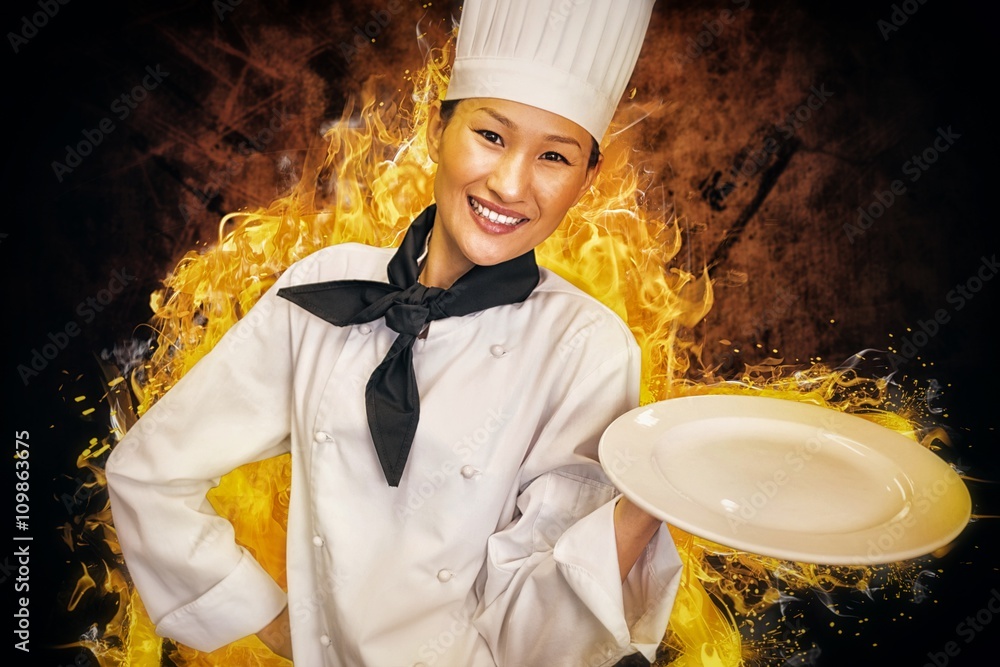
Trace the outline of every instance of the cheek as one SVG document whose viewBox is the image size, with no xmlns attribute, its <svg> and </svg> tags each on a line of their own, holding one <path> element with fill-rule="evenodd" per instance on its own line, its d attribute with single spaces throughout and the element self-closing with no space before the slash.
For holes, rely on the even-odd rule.
<svg viewBox="0 0 1000 667">
<path fill-rule="evenodd" d="M 442 160 L 439 164 L 435 178 L 434 187 L 435 193 L 439 198 L 446 197 L 454 192 L 454 189 L 461 186 L 460 179 L 461 173 L 461 169 L 457 167 L 455 159 L 450 154 L 443 154 Z"/>
<path fill-rule="evenodd" d="M 537 190 L 539 200 L 549 207 L 555 210 L 564 209 L 568 210 L 576 201 L 580 194 L 584 178 L 574 175 L 570 177 L 550 180 Z"/>
<path fill-rule="evenodd" d="M 532 247 L 536 247 L 545 241 L 559 228 L 563 221 L 564 216 L 560 216 L 556 219 L 552 219 L 546 226 L 536 228 L 531 243 Z"/>
</svg>

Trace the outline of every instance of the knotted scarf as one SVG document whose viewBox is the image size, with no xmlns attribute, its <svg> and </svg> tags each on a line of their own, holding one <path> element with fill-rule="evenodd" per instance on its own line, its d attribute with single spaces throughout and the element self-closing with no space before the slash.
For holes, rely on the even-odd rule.
<svg viewBox="0 0 1000 667">
<path fill-rule="evenodd" d="M 367 418 L 374 445 L 388 484 L 395 488 L 400 482 L 419 419 L 419 395 L 413 367 L 413 344 L 427 323 L 452 316 L 462 316 L 490 308 L 524 301 L 538 283 L 539 276 L 533 250 L 518 257 L 493 266 L 474 266 L 449 288 L 426 287 L 418 283 L 419 270 L 418 259 L 423 252 L 435 219 L 436 205 L 431 205 L 413 221 L 397 251 L 388 264 L 388 283 L 364 280 L 340 280 L 281 288 L 277 294 L 336 326 L 356 325 L 385 317 L 386 326 L 398 334 L 382 361 L 371 374 L 365 390 Z"/>
</svg>

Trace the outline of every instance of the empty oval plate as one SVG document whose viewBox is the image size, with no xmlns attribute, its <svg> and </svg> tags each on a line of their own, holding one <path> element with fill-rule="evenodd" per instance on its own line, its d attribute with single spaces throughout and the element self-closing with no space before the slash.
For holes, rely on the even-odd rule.
<svg viewBox="0 0 1000 667">
<path fill-rule="evenodd" d="M 690 533 L 739 550 L 788 560 L 836 565 L 866 565 L 898 561 L 924 555 L 952 541 L 968 523 L 972 499 L 958 474 L 940 458 L 907 437 L 854 415 L 795 401 L 753 396 L 711 395 L 672 399 L 634 409 L 612 422 L 601 438 L 599 453 L 602 465 L 617 487 L 630 499 L 651 514 Z"/>
</svg>

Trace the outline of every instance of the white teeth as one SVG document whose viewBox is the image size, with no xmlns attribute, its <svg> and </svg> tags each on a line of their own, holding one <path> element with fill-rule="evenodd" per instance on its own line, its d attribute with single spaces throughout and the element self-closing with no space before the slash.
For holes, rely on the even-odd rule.
<svg viewBox="0 0 1000 667">
<path fill-rule="evenodd" d="M 469 201 L 474 210 L 479 216 L 487 219 L 493 222 L 510 226 L 514 226 L 523 220 L 523 218 L 516 218 L 500 214 L 483 206 L 477 201 L 470 198 Z"/>
</svg>

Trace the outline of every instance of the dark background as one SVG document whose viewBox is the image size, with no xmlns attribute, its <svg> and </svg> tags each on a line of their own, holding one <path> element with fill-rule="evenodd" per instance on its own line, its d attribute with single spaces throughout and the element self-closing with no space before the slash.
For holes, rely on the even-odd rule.
<svg viewBox="0 0 1000 667">
<path fill-rule="evenodd" d="M 647 155 L 664 199 L 684 224 L 686 246 L 676 265 L 694 271 L 711 264 L 717 305 L 694 333 L 705 345 L 705 361 L 727 373 L 771 355 L 804 365 L 817 358 L 835 365 L 864 349 L 898 345 L 944 308 L 950 318 L 893 377 L 919 403 L 927 401 L 954 443 L 941 454 L 975 478 L 998 480 L 995 324 L 1000 281 L 989 281 L 959 310 L 947 296 L 1000 250 L 994 228 L 996 20 L 985 3 L 911 3 L 673 2 L 660 1 L 633 81 L 639 101 L 663 100 L 645 129 Z M 108 415 L 95 354 L 133 337 L 144 338 L 150 293 L 183 253 L 215 239 L 219 216 L 237 208 L 266 204 L 298 178 L 304 151 L 371 74 L 384 73 L 380 91 L 406 87 L 401 72 L 421 65 L 417 33 L 426 30 L 433 44 L 447 30 L 458 3 L 380 2 L 103 2 L 69 1 L 16 51 L 5 39 L 5 151 L 2 180 L 8 215 L 0 228 L 8 341 L 8 430 L 31 432 L 31 664 L 72 664 L 79 650 L 51 648 L 73 642 L 93 623 L 114 614 L 113 599 L 89 592 L 71 615 L 65 608 L 85 562 L 100 582 L 106 545 L 76 538 L 83 510 L 99 510 L 107 496 L 86 490 L 91 475 L 76 469 L 76 458 L 90 439 L 108 437 Z M 1000 646 L 1000 618 L 966 643 L 956 626 L 982 609 L 1000 586 L 995 518 L 973 522 L 947 555 L 919 562 L 927 596 L 891 583 L 868 596 L 838 594 L 836 618 L 811 594 L 790 606 L 785 628 L 809 627 L 803 645 L 820 649 L 786 664 L 924 665 L 951 640 L 961 649 L 948 665 L 991 665 Z M 107 116 L 115 128 L 60 182 L 51 166 Z M 70 322 L 80 327 L 55 358 L 25 384 L 17 370 Z M 907 188 L 863 234 L 851 236 L 844 229 L 898 178 Z M 961 137 L 912 182 L 903 165 L 948 127 Z M 122 121 L 111 103 L 142 81 L 147 65 L 169 73 Z M 823 85 L 831 97 L 788 137 L 779 130 L 781 123 Z M 108 288 L 115 270 L 130 278 L 124 290 L 89 321 L 78 305 Z M 976 515 L 1000 515 L 1000 497 L 993 483 L 969 482 Z M 22 32 L 22 18 L 40 12 L 37 2 L 16 1 L 3 9 L 3 32 Z M 239 144 L 257 137 L 276 113 L 291 119 L 280 132 L 245 156 Z M 368 46 L 358 48 L 353 36 L 372 20 L 372 9 L 391 17 Z M 885 36 L 877 24 L 905 3 L 913 15 Z M 13 584 L 8 566 L 0 575 L 5 597 Z M 891 369 L 875 361 L 865 371 L 884 376 Z M 763 165 L 745 167 L 755 150 Z"/>
</svg>

